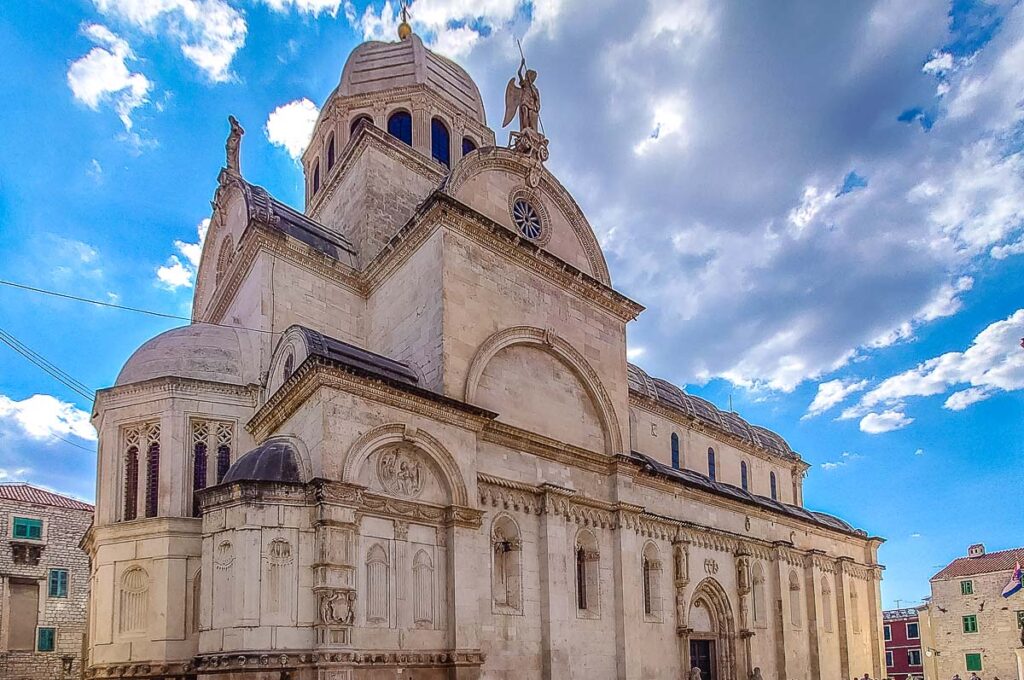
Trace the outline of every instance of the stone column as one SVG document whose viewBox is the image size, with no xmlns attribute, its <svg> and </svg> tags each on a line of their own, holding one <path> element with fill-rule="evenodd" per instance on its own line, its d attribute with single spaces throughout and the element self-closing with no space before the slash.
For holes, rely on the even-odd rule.
<svg viewBox="0 0 1024 680">
<path fill-rule="evenodd" d="M 574 591 L 569 582 L 565 567 L 569 561 L 566 553 L 569 543 L 568 529 L 563 515 L 565 505 L 574 492 L 551 484 L 543 484 L 542 488 L 543 494 L 538 546 L 540 570 L 542 661 L 542 677 L 546 680 L 560 680 L 571 677 L 570 669 L 567 631 L 574 622 L 569 620 L 569 613 L 575 610 L 571 598 Z"/>
<path fill-rule="evenodd" d="M 316 643 L 319 649 L 349 648 L 352 643 L 351 634 L 357 597 L 356 582 L 357 509 L 362 501 L 362 490 L 352 485 L 321 481 L 317 491 L 319 497 L 314 524 L 315 538 L 315 554 L 313 566 L 313 588 L 317 609 L 315 621 Z"/>
<path fill-rule="evenodd" d="M 458 659 L 465 664 L 454 668 L 453 680 L 478 680 L 481 676 L 480 634 L 480 597 L 489 593 L 488 570 L 480 566 L 481 557 L 489 554 L 488 537 L 481 532 L 483 512 L 469 507 L 453 506 L 448 509 L 446 520 L 448 576 L 447 598 L 451 605 L 449 641 Z"/>
<path fill-rule="evenodd" d="M 807 624 L 809 651 L 809 668 L 812 680 L 821 680 L 821 653 L 819 635 L 819 627 L 822 621 L 821 603 L 818 596 L 822 591 L 820 573 L 816 567 L 817 562 L 825 556 L 825 552 L 818 550 L 811 550 L 804 558 L 804 581 L 806 585 L 806 596 Z"/>
<path fill-rule="evenodd" d="M 741 677 L 748 677 L 753 672 L 751 641 L 753 635 L 752 624 L 750 617 L 750 595 L 752 586 L 750 569 L 749 552 L 742 544 L 736 553 L 736 573 L 739 609 L 738 628 L 737 634 L 740 643 L 737 664 L 737 671 Z"/>
<path fill-rule="evenodd" d="M 674 581 L 674 610 L 677 636 L 679 640 L 679 654 L 684 677 L 691 667 L 689 643 L 691 630 L 688 625 L 687 614 L 687 604 L 685 596 L 685 589 L 689 582 L 689 542 L 680 531 L 672 545 L 673 555 L 672 553 Z"/>
<path fill-rule="evenodd" d="M 851 629 L 848 619 L 847 594 L 848 564 L 853 561 L 847 557 L 839 557 L 836 563 L 835 579 L 837 611 L 837 631 L 840 653 L 840 669 L 842 674 L 847 677 L 851 676 L 851 671 L 849 657 L 849 637 Z"/>
<path fill-rule="evenodd" d="M 789 634 L 789 615 L 786 605 L 788 600 L 789 584 L 788 577 L 785 572 L 788 561 L 787 551 L 789 544 L 784 542 L 775 542 L 773 554 L 775 568 L 770 570 L 774 593 L 776 594 L 774 601 L 776 637 L 775 638 L 777 675 L 778 680 L 788 680 L 786 651 Z"/>
<path fill-rule="evenodd" d="M 643 541 L 637 532 L 639 517 L 642 507 L 619 502 L 620 509 L 617 514 L 617 526 L 612 554 L 615 579 L 615 603 L 617 677 L 628 680 L 640 677 L 641 667 L 638 656 L 638 651 L 643 633 L 641 626 L 627 625 L 627 618 L 643 600 L 640 560 Z"/>
<path fill-rule="evenodd" d="M 884 641 L 881 636 L 882 626 L 882 615 L 880 585 L 882 568 L 878 566 L 871 566 L 868 571 L 870 582 L 872 586 L 869 599 L 869 613 L 870 639 L 872 654 L 872 672 L 874 677 L 883 677 L 885 669 L 884 662 Z"/>
</svg>

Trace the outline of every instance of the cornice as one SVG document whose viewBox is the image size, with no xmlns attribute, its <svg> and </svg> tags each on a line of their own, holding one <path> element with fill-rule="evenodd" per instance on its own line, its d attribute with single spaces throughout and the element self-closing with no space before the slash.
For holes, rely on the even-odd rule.
<svg viewBox="0 0 1024 680">
<path fill-rule="evenodd" d="M 193 398 L 212 394 L 216 395 L 223 401 L 227 400 L 234 405 L 246 407 L 254 407 L 260 389 L 258 385 L 240 385 L 175 376 L 154 378 L 134 383 L 112 386 L 97 391 L 94 406 L 94 412 L 102 412 L 112 408 L 124 407 L 159 400 L 180 397 Z"/>
<path fill-rule="evenodd" d="M 573 446 L 517 427 L 497 420 L 489 420 L 480 431 L 480 438 L 484 441 L 501 445 L 519 451 L 532 454 L 538 457 L 600 474 L 610 474 L 612 459 L 605 454 Z"/>
<path fill-rule="evenodd" d="M 392 386 L 381 379 L 360 375 L 320 357 L 310 355 L 295 372 L 255 414 L 245 426 L 257 441 L 268 437 L 320 388 L 332 388 L 441 422 L 479 432 L 494 415 L 483 410 L 447 397 L 424 390 L 422 395 Z"/>
</svg>

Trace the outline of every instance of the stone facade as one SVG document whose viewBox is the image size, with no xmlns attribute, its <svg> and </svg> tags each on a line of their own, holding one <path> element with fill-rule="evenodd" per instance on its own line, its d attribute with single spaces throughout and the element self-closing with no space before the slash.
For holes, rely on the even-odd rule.
<svg viewBox="0 0 1024 680">
<path fill-rule="evenodd" d="M 367 43 L 354 50 L 303 157 L 307 183 L 307 209 L 301 215 L 228 168 L 222 171 L 197 281 L 192 324 L 149 341 L 129 359 L 115 386 L 100 392 L 94 413 L 100 442 L 96 524 L 86 543 L 93 558 L 89 673 L 96 678 L 187 677 L 277 680 L 682 678 L 696 664 L 707 680 L 745 680 L 757 666 L 766 680 L 827 679 L 883 672 L 877 540 L 838 519 L 803 508 L 802 482 L 807 466 L 782 438 L 626 364 L 626 326 L 643 308 L 614 290 L 596 235 L 568 191 L 522 146 L 496 147 L 476 87 L 462 68 L 425 50 L 417 36 L 395 43 Z"/>
<path fill-rule="evenodd" d="M 89 595 L 89 560 L 78 545 L 92 522 L 92 505 L 24 484 L 0 484 L 0 635 L 0 677 L 10 680 L 62 680 L 81 677 Z"/>
<path fill-rule="evenodd" d="M 925 679 L 930 680 L 946 680 L 956 674 L 966 679 L 973 670 L 982 678 L 1024 678 L 1024 627 L 1024 590 L 1004 599 L 1001 594 L 1018 562 L 1024 563 L 1024 547 L 987 554 L 983 545 L 977 544 L 970 548 L 967 556 L 955 559 L 931 579 L 931 597 L 926 605 L 919 608 L 922 633 L 921 645 L 925 650 Z M 969 655 L 980 663 L 980 668 L 970 664 Z"/>
</svg>

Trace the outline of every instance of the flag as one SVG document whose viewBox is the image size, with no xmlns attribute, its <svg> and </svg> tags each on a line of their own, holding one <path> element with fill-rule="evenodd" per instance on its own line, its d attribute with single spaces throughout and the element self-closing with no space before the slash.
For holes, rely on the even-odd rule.
<svg viewBox="0 0 1024 680">
<path fill-rule="evenodd" d="M 1009 581 L 1002 591 L 1002 595 L 1004 598 L 1008 598 L 1015 593 L 1021 590 L 1024 585 L 1024 581 L 1022 581 L 1022 569 L 1019 561 L 1018 561 Z"/>
</svg>

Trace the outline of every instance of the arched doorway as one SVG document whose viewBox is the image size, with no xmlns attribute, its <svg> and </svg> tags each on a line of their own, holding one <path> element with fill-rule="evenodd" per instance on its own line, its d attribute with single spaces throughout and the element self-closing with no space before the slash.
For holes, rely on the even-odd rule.
<svg viewBox="0 0 1024 680">
<path fill-rule="evenodd" d="M 736 641 L 737 637 L 735 619 L 725 591 L 716 580 L 709 578 L 701 582 L 696 588 L 690 602 L 683 650 L 685 655 L 687 674 L 694 667 L 701 669 L 701 680 L 739 680 Z"/>
</svg>

